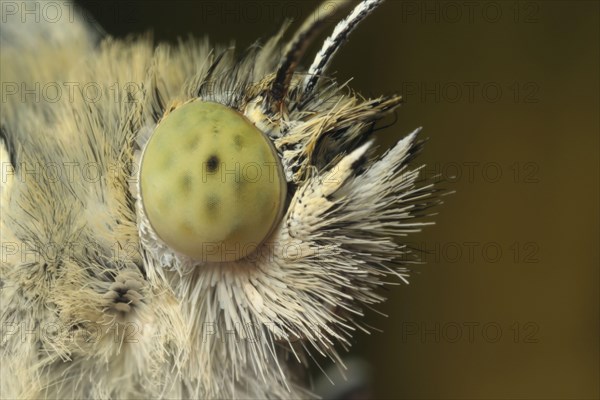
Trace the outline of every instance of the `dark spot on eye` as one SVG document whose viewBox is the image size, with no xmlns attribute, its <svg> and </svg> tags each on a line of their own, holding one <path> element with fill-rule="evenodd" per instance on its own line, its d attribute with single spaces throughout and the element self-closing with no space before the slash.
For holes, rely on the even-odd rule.
<svg viewBox="0 0 600 400">
<path fill-rule="evenodd" d="M 168 155 L 164 157 L 163 162 L 163 168 L 170 168 L 172 163 L 173 163 L 173 158 L 172 154 L 168 154 Z"/>
<path fill-rule="evenodd" d="M 198 144 L 200 139 L 200 136 L 198 135 L 195 135 L 191 136 L 187 143 L 187 148 L 190 150 L 194 149 Z"/>
<path fill-rule="evenodd" d="M 211 155 L 208 160 L 207 163 L 207 167 L 209 172 L 215 172 L 218 168 L 219 162 L 219 158 L 215 155 Z"/>
<path fill-rule="evenodd" d="M 230 234 L 231 236 L 235 236 L 242 230 L 242 226 L 238 223 L 234 223 L 233 228 L 232 226 Z"/>
<path fill-rule="evenodd" d="M 243 140 L 241 136 L 242 135 L 236 135 L 234 138 L 234 143 L 236 150 L 241 150 L 243 147 Z"/>
<path fill-rule="evenodd" d="M 208 213 L 211 214 L 218 213 L 218 211 L 220 204 L 220 199 L 217 195 L 213 194 L 209 195 L 208 196 L 206 202 L 206 208 Z"/>
<path fill-rule="evenodd" d="M 181 185 L 181 189 L 184 194 L 189 194 L 191 190 L 192 179 L 190 175 L 189 174 L 185 174 L 182 178 L 180 183 Z"/>
<path fill-rule="evenodd" d="M 186 234 L 190 234 L 190 235 L 194 233 L 194 231 L 190 224 L 187 222 L 183 222 L 180 227 L 181 227 L 182 230 L 186 232 Z"/>
<path fill-rule="evenodd" d="M 236 175 L 235 189 L 238 193 L 242 191 L 244 188 L 246 182 L 244 181 L 246 180 L 239 179 L 239 177 L 240 176 Z"/>
</svg>

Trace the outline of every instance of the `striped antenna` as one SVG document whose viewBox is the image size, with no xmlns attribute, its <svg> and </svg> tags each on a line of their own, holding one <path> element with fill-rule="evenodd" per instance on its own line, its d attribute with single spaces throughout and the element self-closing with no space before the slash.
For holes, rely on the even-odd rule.
<svg viewBox="0 0 600 400">
<path fill-rule="evenodd" d="M 320 33 L 329 18 L 330 18 L 348 6 L 351 0 L 338 0 L 332 1 L 326 0 L 305 21 L 288 44 L 276 72 L 275 78 L 270 87 L 267 93 L 268 99 L 268 104 L 276 110 L 280 109 L 283 101 L 289 89 L 292 77 L 303 55 L 316 36 Z"/>
<path fill-rule="evenodd" d="M 303 83 L 304 91 L 304 96 L 311 93 L 316 86 L 319 79 L 329 65 L 336 52 L 346 40 L 350 34 L 360 22 L 366 18 L 375 8 L 381 4 L 385 0 L 363 0 L 345 19 L 338 23 L 333 32 L 325 41 L 321 49 L 317 54 L 313 62 Z"/>
</svg>

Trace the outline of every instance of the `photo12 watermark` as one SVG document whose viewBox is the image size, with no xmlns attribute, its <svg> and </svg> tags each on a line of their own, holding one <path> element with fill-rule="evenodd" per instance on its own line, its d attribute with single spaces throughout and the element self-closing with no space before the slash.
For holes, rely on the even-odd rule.
<svg viewBox="0 0 600 400">
<path fill-rule="evenodd" d="M 74 1 L 56 0 L 23 0 L 19 1 L 1 0 L 0 5 L 1 23 L 42 24 L 72 24 L 81 21 L 92 25 L 99 19 L 119 24 L 136 23 L 140 21 L 139 8 L 143 4 L 138 1 L 125 0 L 118 2 L 102 1 L 98 0 L 86 3 L 84 8 Z M 93 15 L 88 11 L 88 7 L 95 9 Z"/>
<path fill-rule="evenodd" d="M 541 182 L 541 167 L 539 162 L 531 160 L 504 161 L 482 160 L 459 160 L 455 161 L 437 162 L 425 165 L 420 171 L 420 177 L 427 179 L 433 179 L 444 182 L 449 183 L 484 184 L 509 183 L 520 184 L 537 184 Z"/>
<path fill-rule="evenodd" d="M 61 101 L 65 101 L 71 103 L 81 101 L 87 104 L 95 104 L 101 102 L 111 102 L 116 104 L 125 103 L 137 103 L 139 98 L 143 92 L 143 84 L 138 82 L 105 82 L 87 81 L 83 82 L 73 81 L 24 82 L 4 81 L 1 83 L 2 103 L 15 102 L 32 104 L 43 103 L 57 103 Z"/>
<path fill-rule="evenodd" d="M 115 343 L 139 343 L 142 333 L 142 323 L 131 321 L 121 323 L 107 324 L 87 322 L 74 325 L 66 325 L 57 321 L 53 322 L 35 323 L 31 321 L 4 321 L 0 327 L 0 345 L 4 345 L 12 340 L 18 341 L 22 343 L 31 342 L 40 342 L 48 344 L 59 343 L 98 343 L 101 341 L 109 340 Z"/>
<path fill-rule="evenodd" d="M 540 103 L 541 99 L 540 95 L 541 87 L 539 83 L 534 81 L 511 81 L 503 82 L 490 80 L 488 81 L 403 81 L 399 89 L 405 101 L 409 103 L 428 103 L 432 104 L 447 103 L 452 104 L 456 103 L 465 104 L 535 104 Z"/>
<path fill-rule="evenodd" d="M 399 11 L 397 18 L 402 24 L 489 24 L 508 23 L 521 24 L 531 24 L 540 23 L 543 2 L 537 1 L 520 1 L 516 0 L 500 1 L 476 1 L 472 0 L 462 1 L 427 0 L 409 0 L 399 2 Z"/>
<path fill-rule="evenodd" d="M 101 243 L 90 238 L 90 240 L 38 243 L 9 241 L 0 241 L 0 259 L 2 263 L 17 264 L 29 264 L 54 265 L 65 261 L 78 262 L 101 259 L 108 263 L 119 264 L 125 263 L 140 259 L 141 255 L 140 243 L 136 241 L 115 241 L 108 243 Z M 218 262 L 232 261 L 242 259 L 246 262 L 292 262 L 300 260 L 309 261 L 313 263 L 325 262 L 333 257 L 341 251 L 335 243 L 327 244 L 305 243 L 297 240 L 281 241 L 274 240 L 261 242 L 204 242 L 198 243 L 198 247 L 202 249 L 203 256 L 195 261 L 200 263 L 209 261 Z"/>
<path fill-rule="evenodd" d="M 404 344 L 438 344 L 442 343 L 487 344 L 494 344 L 504 342 L 530 344 L 536 344 L 540 342 L 540 324 L 530 321 L 513 321 L 509 323 L 494 321 L 402 321 L 400 325 L 400 342 Z"/>
<path fill-rule="evenodd" d="M 517 264 L 539 264 L 541 260 L 541 247 L 538 241 L 528 240 L 507 242 L 466 240 L 467 241 L 449 241 L 441 242 L 437 241 L 403 242 L 404 247 L 413 250 L 406 255 L 406 261 L 410 261 L 415 254 L 419 257 L 419 261 L 424 263 L 477 265 L 506 263 Z"/>
</svg>

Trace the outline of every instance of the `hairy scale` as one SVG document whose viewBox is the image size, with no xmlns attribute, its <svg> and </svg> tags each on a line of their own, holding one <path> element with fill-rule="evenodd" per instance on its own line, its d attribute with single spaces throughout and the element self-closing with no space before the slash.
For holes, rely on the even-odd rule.
<svg viewBox="0 0 600 400">
<path fill-rule="evenodd" d="M 341 362 L 338 350 L 350 347 L 350 337 L 367 328 L 361 322 L 365 308 L 385 300 L 377 290 L 392 275 L 406 281 L 411 255 L 400 239 L 430 223 L 422 218 L 437 201 L 432 183 L 419 182 L 419 168 L 408 165 L 419 147 L 416 130 L 379 157 L 374 154 L 372 134 L 376 122 L 402 103 L 398 95 L 367 99 L 321 74 L 346 35 L 381 1 L 364 1 L 338 26 L 307 72 L 298 62 L 314 29 L 324 21 L 311 18 L 290 41 L 284 40 L 287 24 L 277 35 L 242 52 L 212 44 L 207 39 L 182 41 L 177 45 L 154 45 L 147 36 L 120 40 L 99 36 L 82 23 L 40 24 L 5 23 L 1 28 L 1 82 L 61 82 L 98 83 L 103 92 L 94 103 L 78 90 L 53 102 L 21 102 L 19 97 L 8 97 L 2 108 L 1 257 L 1 312 L 2 334 L 0 398 L 296 398 L 311 395 L 296 367 L 324 355 Z M 256 250 L 235 260 L 223 262 L 201 261 L 171 248 L 152 228 L 141 202 L 139 173 L 143 151 L 157 126 L 179 108 L 196 99 L 222 104 L 241 114 L 269 139 L 281 163 L 287 194 L 281 218 Z M 53 163 L 63 167 L 93 165 L 97 180 L 64 173 L 51 180 L 42 172 Z M 121 93 L 117 102 L 111 84 L 135 81 L 137 90 Z M 58 335 L 49 335 L 51 328 L 60 330 Z M 174 190 L 175 202 L 183 195 Z"/>
</svg>

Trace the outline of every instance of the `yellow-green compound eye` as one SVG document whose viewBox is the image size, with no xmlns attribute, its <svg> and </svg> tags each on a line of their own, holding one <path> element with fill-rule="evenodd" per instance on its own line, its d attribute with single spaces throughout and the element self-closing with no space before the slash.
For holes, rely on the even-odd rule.
<svg viewBox="0 0 600 400">
<path fill-rule="evenodd" d="M 179 107 L 169 114 L 160 122 L 146 146 L 142 157 L 140 177 L 142 204 L 150 224 L 159 237 L 172 248 L 197 260 L 218 262 L 236 260 L 251 254 L 280 220 L 286 193 L 286 186 L 280 162 L 269 139 L 239 112 L 220 104 L 196 100 Z"/>
</svg>

